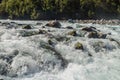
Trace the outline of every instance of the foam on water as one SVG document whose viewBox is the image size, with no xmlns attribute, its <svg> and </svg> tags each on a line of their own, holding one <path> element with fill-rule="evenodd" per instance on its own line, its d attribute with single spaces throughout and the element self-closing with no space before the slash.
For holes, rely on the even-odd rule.
<svg viewBox="0 0 120 80">
<path fill-rule="evenodd" d="M 46 24 L 48 22 L 46 21 L 41 21 L 42 25 L 38 25 L 36 26 L 34 25 L 38 22 L 34 21 L 14 21 L 14 22 L 22 24 L 31 24 L 34 28 L 31 30 L 25 30 L 20 27 L 17 28 L 7 29 L 6 26 L 0 26 L 0 74 L 0 79 L 9 80 L 120 80 L 120 62 L 120 31 L 120 26 L 118 25 L 109 25 L 87 24 L 82 24 L 78 23 L 72 24 L 74 23 L 61 22 L 63 28 L 59 29 L 46 27 L 44 30 L 51 30 L 50 34 L 52 34 L 52 37 L 59 38 L 57 37 L 62 37 L 64 39 L 69 38 L 69 40 L 66 40 L 58 41 L 53 38 L 54 44 L 50 46 L 47 41 L 52 38 L 50 36 L 43 34 L 36 35 L 25 37 L 22 36 L 25 34 L 29 34 L 32 30 L 32 33 L 38 31 L 38 29 L 42 29 L 42 26 Z M 83 27 L 84 26 L 91 26 L 95 27 L 99 30 L 104 33 L 110 33 L 111 35 L 106 36 L 109 38 L 113 38 L 117 41 L 111 41 L 108 39 L 97 39 L 77 36 L 75 37 L 68 36 L 66 33 L 70 31 L 72 31 L 64 28 L 68 26 L 72 26 L 78 33 Z M 73 47 L 76 42 L 81 42 L 83 45 L 84 50 L 77 50 Z M 6 22 L 5 20 L 1 20 L 1 22 Z M 89 54 L 93 55 L 92 56 L 91 58 L 88 54 Z M 6 21 L 10 22 L 10 20 L 8 21 L 8 20 Z M 67 65 L 65 66 L 62 65 Z"/>
</svg>

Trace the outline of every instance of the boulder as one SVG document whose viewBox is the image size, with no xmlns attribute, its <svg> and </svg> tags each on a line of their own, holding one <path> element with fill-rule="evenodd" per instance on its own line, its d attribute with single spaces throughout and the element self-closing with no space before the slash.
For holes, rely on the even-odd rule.
<svg viewBox="0 0 120 80">
<path fill-rule="evenodd" d="M 31 29 L 33 28 L 29 25 L 26 25 L 21 28 L 23 29 Z"/>
<path fill-rule="evenodd" d="M 91 32 L 88 34 L 88 38 L 99 38 L 99 36 L 97 32 Z"/>
<path fill-rule="evenodd" d="M 88 34 L 88 38 L 100 38 L 105 39 L 107 35 L 108 34 L 104 34 L 99 32 L 93 32 L 95 31 L 91 32 Z"/>
<path fill-rule="evenodd" d="M 56 28 L 60 28 L 61 26 L 60 22 L 56 21 L 52 21 L 48 23 L 44 26 L 47 26 Z"/>
<path fill-rule="evenodd" d="M 83 50 L 84 49 L 82 43 L 78 42 L 77 43 L 76 42 L 74 46 L 76 50 L 77 49 Z"/>
<path fill-rule="evenodd" d="M 69 26 L 65 27 L 68 29 L 73 29 L 73 27 Z"/>
<path fill-rule="evenodd" d="M 84 31 L 91 32 L 96 30 L 96 28 L 94 27 L 86 27 L 81 29 Z"/>
<path fill-rule="evenodd" d="M 68 32 L 68 35 L 75 36 L 77 36 L 77 34 L 75 30 Z"/>
</svg>

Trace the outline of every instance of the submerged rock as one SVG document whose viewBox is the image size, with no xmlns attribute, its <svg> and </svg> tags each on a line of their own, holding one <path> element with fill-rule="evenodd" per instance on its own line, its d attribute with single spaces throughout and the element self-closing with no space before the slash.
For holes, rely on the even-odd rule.
<svg viewBox="0 0 120 80">
<path fill-rule="evenodd" d="M 56 28 L 60 28 L 61 26 L 60 22 L 56 21 L 52 21 L 48 23 L 44 26 L 47 26 Z"/>
<path fill-rule="evenodd" d="M 76 50 L 77 49 L 83 50 L 84 49 L 82 43 L 78 42 L 77 43 L 76 42 L 74 46 Z"/>
</svg>

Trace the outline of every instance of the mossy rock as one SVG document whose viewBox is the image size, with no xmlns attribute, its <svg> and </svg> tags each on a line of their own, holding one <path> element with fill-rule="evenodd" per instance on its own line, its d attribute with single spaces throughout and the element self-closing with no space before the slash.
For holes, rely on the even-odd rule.
<svg viewBox="0 0 120 80">
<path fill-rule="evenodd" d="M 68 32 L 68 35 L 75 36 L 77 36 L 77 34 L 75 30 Z"/>
<path fill-rule="evenodd" d="M 76 50 L 77 49 L 83 50 L 84 49 L 82 43 L 78 42 L 77 43 L 76 42 L 74 46 Z"/>
<path fill-rule="evenodd" d="M 29 25 L 26 25 L 21 28 L 23 29 L 31 29 L 33 28 Z"/>
</svg>

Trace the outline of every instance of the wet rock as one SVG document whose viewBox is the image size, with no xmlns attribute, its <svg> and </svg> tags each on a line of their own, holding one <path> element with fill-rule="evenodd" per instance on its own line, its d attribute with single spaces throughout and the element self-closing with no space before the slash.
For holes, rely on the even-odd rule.
<svg viewBox="0 0 120 80">
<path fill-rule="evenodd" d="M 33 28 L 29 25 L 26 25 L 21 28 L 23 29 L 31 29 Z"/>
<path fill-rule="evenodd" d="M 36 35 L 40 34 L 39 31 L 33 30 L 21 30 L 20 32 L 20 36 L 25 37 L 33 36 Z M 42 33 L 42 32 L 41 31 L 41 33 Z"/>
<path fill-rule="evenodd" d="M 86 27 L 81 29 L 84 31 L 91 32 L 96 30 L 96 28 L 94 27 Z"/>
<path fill-rule="evenodd" d="M 11 24 L 8 22 L 4 22 L 3 21 L 2 26 L 9 26 Z"/>
<path fill-rule="evenodd" d="M 77 34 L 75 30 L 68 32 L 68 35 L 75 36 L 77 36 Z"/>
<path fill-rule="evenodd" d="M 53 44 L 52 40 L 48 40 L 48 44 L 52 45 Z"/>
<path fill-rule="evenodd" d="M 55 39 L 60 42 L 60 41 L 64 41 L 68 39 L 67 37 L 63 36 L 55 36 Z"/>
<path fill-rule="evenodd" d="M 65 27 L 68 29 L 73 29 L 73 27 L 69 26 Z"/>
<path fill-rule="evenodd" d="M 88 33 L 85 31 L 80 30 L 77 32 L 77 36 L 82 37 L 86 37 L 84 36 Z"/>
<path fill-rule="evenodd" d="M 42 26 L 42 28 L 45 28 L 45 26 Z"/>
<path fill-rule="evenodd" d="M 89 53 L 88 56 L 91 57 L 92 57 L 92 54 Z"/>
<path fill-rule="evenodd" d="M 77 49 L 83 50 L 84 49 L 82 43 L 78 42 L 77 43 L 76 42 L 74 46 L 76 50 Z"/>
<path fill-rule="evenodd" d="M 60 28 L 61 26 L 60 22 L 56 21 L 52 21 L 48 23 L 44 26 L 47 26 L 56 28 Z"/>
<path fill-rule="evenodd" d="M 107 35 L 108 34 L 104 34 L 99 32 L 91 32 L 88 34 L 88 38 L 101 38 L 105 39 Z"/>
<path fill-rule="evenodd" d="M 39 29 L 39 34 L 43 34 L 47 33 L 47 31 Z"/>
<path fill-rule="evenodd" d="M 107 35 L 108 34 L 99 33 L 99 38 L 105 39 Z"/>
<path fill-rule="evenodd" d="M 91 32 L 88 34 L 88 38 L 98 38 L 98 36 L 97 32 Z"/>
</svg>

